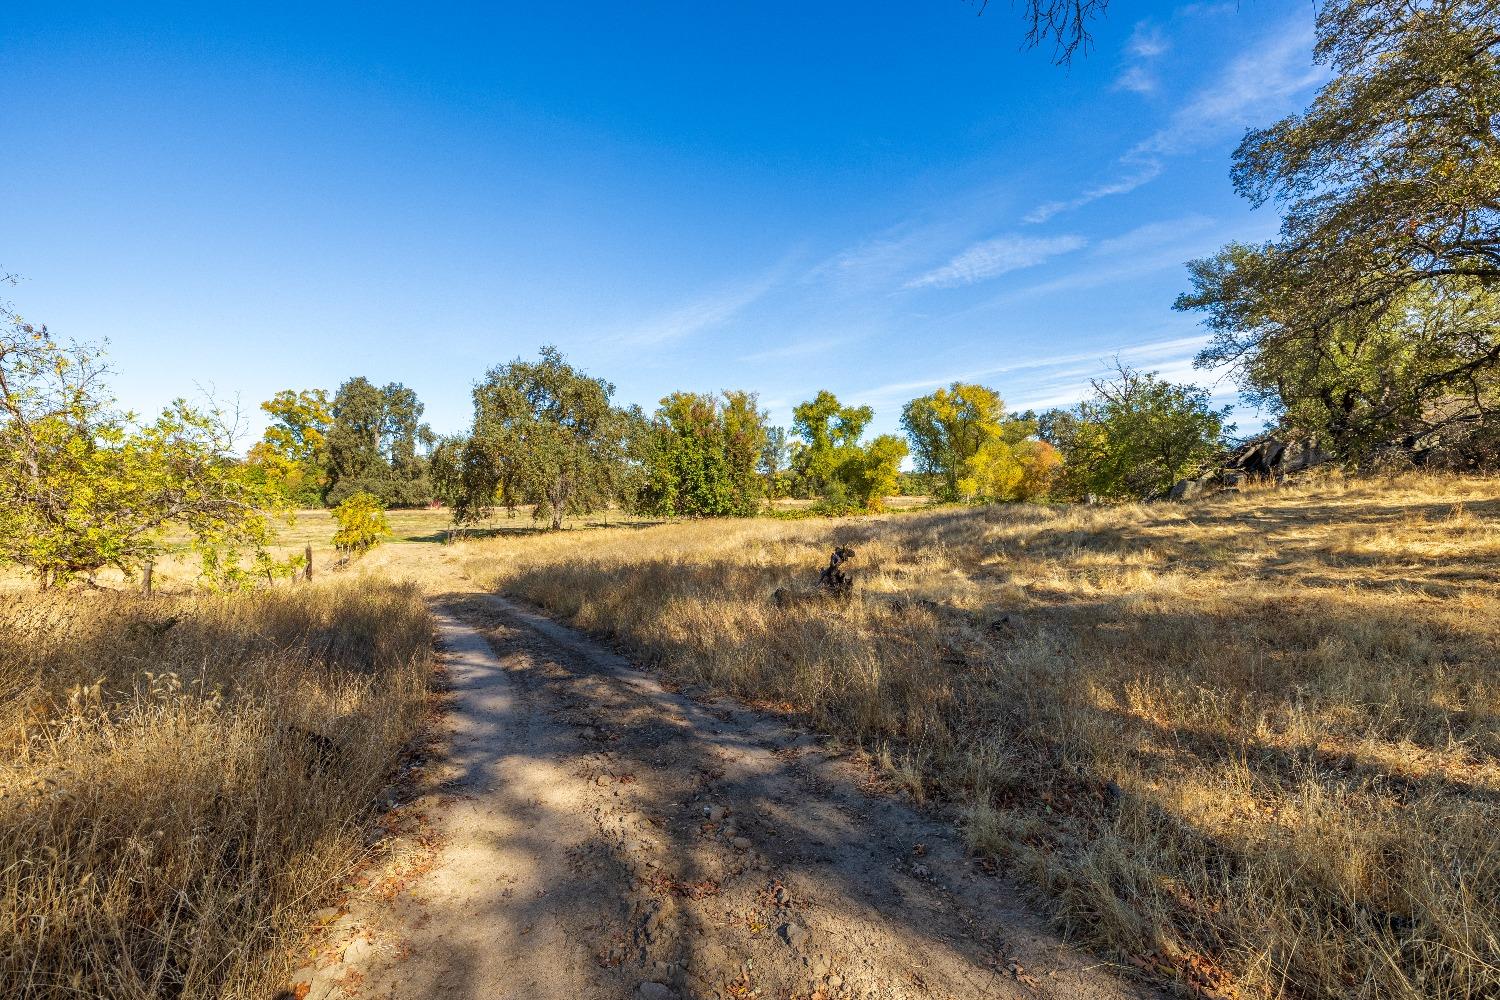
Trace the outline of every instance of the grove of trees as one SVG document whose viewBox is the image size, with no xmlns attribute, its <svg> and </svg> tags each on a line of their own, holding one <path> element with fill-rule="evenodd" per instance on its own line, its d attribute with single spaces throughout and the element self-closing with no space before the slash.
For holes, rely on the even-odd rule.
<svg viewBox="0 0 1500 1000">
<path fill-rule="evenodd" d="M 831 512 L 880 509 L 885 498 L 896 493 L 900 464 L 908 453 L 907 443 L 896 435 L 884 434 L 862 444 L 861 439 L 874 414 L 869 406 L 853 407 L 842 405 L 834 394 L 825 390 L 794 408 L 792 432 L 797 436 L 791 459 L 792 484 L 797 496 L 820 499 L 822 508 Z"/>
<path fill-rule="evenodd" d="M 1038 499 L 1047 493 L 1061 458 L 1051 443 L 1038 438 L 1038 422 L 1030 415 L 1007 415 L 1000 395 L 986 386 L 955 382 L 949 387 L 910 401 L 903 410 L 901 421 L 911 443 L 918 470 L 933 478 L 936 493 L 941 499 L 969 501 L 1008 501 Z"/>
<path fill-rule="evenodd" d="M 642 430 L 638 455 L 645 471 L 634 505 L 644 513 L 678 516 L 750 516 L 758 511 L 767 492 L 767 478 L 761 470 L 771 443 L 771 429 L 754 393 L 727 390 L 718 396 L 681 392 L 663 398 L 653 418 Z"/>
<path fill-rule="evenodd" d="M 1038 427 L 1043 440 L 1055 447 L 1063 458 L 1054 494 L 1063 499 L 1139 500 L 1164 493 L 1177 481 L 1201 469 L 1223 450 L 1232 427 L 1228 422 L 1230 407 L 1214 408 L 1209 391 L 1196 386 L 1175 384 L 1119 364 L 1112 378 L 1094 380 L 1091 396 L 1070 409 L 1051 410 L 1041 416 Z"/>
</svg>

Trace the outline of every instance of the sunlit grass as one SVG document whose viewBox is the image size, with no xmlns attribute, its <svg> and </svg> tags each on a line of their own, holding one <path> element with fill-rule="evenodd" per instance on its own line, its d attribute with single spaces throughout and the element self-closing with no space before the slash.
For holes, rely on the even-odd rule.
<svg viewBox="0 0 1500 1000">
<path fill-rule="evenodd" d="M 1500 976 L 1500 696 L 1500 480 L 1414 476 L 1382 481 L 1327 479 L 1297 489 L 1259 489 L 1193 504 L 1082 508 L 999 507 L 841 520 L 703 522 L 469 543 L 459 548 L 461 571 L 633 645 L 677 679 L 704 682 L 768 704 L 791 705 L 817 725 L 860 740 L 909 788 L 966 803 L 974 849 L 1008 857 L 1064 922 L 1100 946 L 1193 985 L 1267 996 L 1448 998 L 1494 995 Z M 810 589 L 834 544 L 855 545 L 860 586 L 852 602 L 772 603 L 777 588 Z"/>
<path fill-rule="evenodd" d="M 286 981 L 292 944 L 364 850 L 363 826 L 421 718 L 431 660 L 432 625 L 417 589 L 365 577 L 218 596 L 155 597 L 81 591 L 0 597 L 0 990 L 7 998 L 267 997 Z"/>
</svg>

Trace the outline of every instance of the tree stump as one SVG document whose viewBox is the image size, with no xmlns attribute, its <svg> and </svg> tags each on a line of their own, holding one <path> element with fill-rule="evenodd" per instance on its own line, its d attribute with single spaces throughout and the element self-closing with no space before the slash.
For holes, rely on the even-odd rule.
<svg viewBox="0 0 1500 1000">
<path fill-rule="evenodd" d="M 821 571 L 819 581 L 820 585 L 827 594 L 846 599 L 852 594 L 854 579 L 851 573 L 845 569 L 846 564 L 855 558 L 855 549 L 845 546 L 840 546 L 833 551 L 829 565 Z"/>
</svg>

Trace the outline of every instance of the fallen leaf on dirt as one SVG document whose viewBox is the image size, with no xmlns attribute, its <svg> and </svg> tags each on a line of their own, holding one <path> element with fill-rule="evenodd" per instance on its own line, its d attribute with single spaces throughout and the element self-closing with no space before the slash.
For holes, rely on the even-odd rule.
<svg viewBox="0 0 1500 1000">
<path fill-rule="evenodd" d="M 1007 967 L 1009 972 L 1015 980 L 1027 986 L 1035 988 L 1040 987 L 1040 982 L 1035 977 L 1031 976 L 1021 964 L 1014 960 L 1009 960 Z"/>
</svg>

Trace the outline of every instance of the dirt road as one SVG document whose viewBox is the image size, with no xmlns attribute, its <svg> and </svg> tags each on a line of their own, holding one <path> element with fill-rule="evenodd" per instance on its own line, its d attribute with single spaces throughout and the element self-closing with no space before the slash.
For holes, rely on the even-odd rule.
<svg viewBox="0 0 1500 1000">
<path fill-rule="evenodd" d="M 1115 976 L 1062 941 L 1023 905 L 1015 889 L 967 860 L 950 827 L 868 788 L 871 775 L 851 758 L 823 749 L 823 741 L 731 702 L 674 693 L 587 637 L 496 597 L 445 606 L 438 614 L 452 692 L 445 754 L 424 805 L 434 835 L 427 859 L 386 899 L 368 893 L 330 927 L 344 959 L 310 974 L 311 997 L 502 998 L 581 1000 L 640 997 L 883 998 L 1057 997 L 1096 1000 L 1156 995 Z"/>
</svg>

